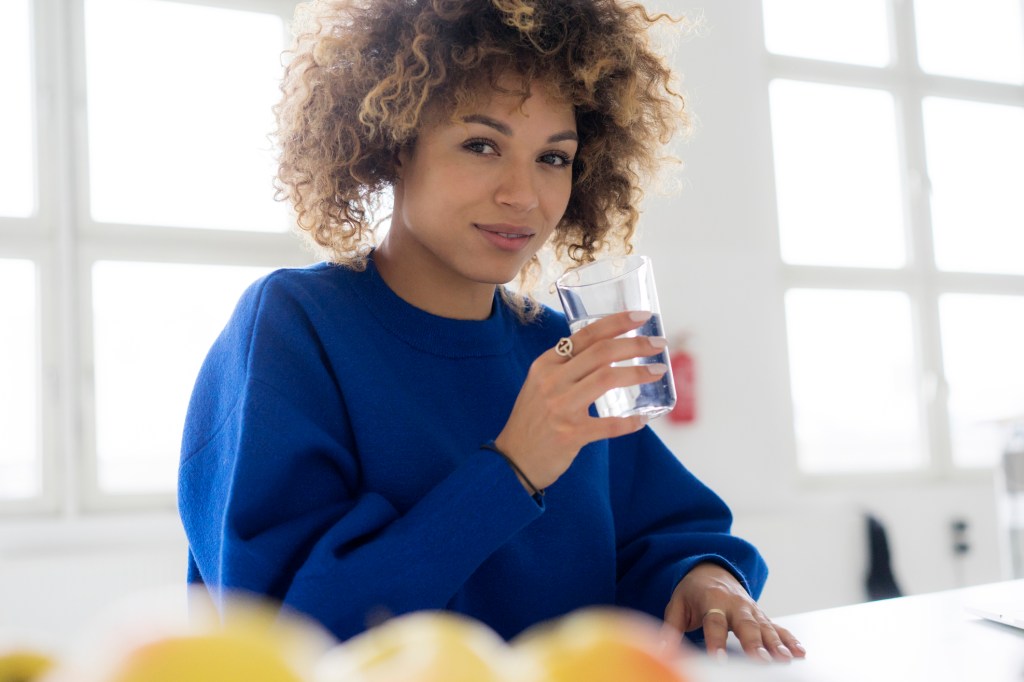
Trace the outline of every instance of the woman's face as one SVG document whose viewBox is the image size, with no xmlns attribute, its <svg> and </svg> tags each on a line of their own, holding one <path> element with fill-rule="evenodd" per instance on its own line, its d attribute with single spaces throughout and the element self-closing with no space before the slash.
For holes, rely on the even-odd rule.
<svg viewBox="0 0 1024 682">
<path fill-rule="evenodd" d="M 500 284 L 513 280 L 524 265 L 548 239 L 567 208 L 572 184 L 572 161 L 578 146 L 573 108 L 566 102 L 550 96 L 546 88 L 535 82 L 532 96 L 522 103 L 521 97 L 496 93 L 453 122 L 448 116 L 421 129 L 414 145 L 400 153 L 394 212 L 388 239 L 401 255 L 403 269 L 413 267 L 430 282 L 449 285 Z"/>
</svg>

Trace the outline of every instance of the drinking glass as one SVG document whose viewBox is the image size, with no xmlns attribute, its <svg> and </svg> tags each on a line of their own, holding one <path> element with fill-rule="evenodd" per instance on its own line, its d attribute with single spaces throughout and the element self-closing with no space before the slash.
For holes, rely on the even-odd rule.
<svg viewBox="0 0 1024 682">
<path fill-rule="evenodd" d="M 649 336 L 665 336 L 651 261 L 641 254 L 602 259 L 565 273 L 556 282 L 557 292 L 573 333 L 605 316 L 624 311 L 649 311 L 653 315 L 644 325 L 623 335 L 627 337 L 640 335 Z M 654 418 L 669 412 L 676 403 L 676 395 L 667 348 L 656 355 L 634 358 L 613 364 L 616 366 L 631 366 L 662 363 L 670 369 L 656 381 L 638 385 L 611 389 L 596 400 L 595 404 L 598 414 L 603 417 L 612 416 L 622 417 L 641 414 Z"/>
</svg>

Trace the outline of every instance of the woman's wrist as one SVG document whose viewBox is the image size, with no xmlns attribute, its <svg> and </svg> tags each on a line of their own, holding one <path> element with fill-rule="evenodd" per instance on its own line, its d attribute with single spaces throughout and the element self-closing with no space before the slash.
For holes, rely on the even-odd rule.
<svg viewBox="0 0 1024 682">
<path fill-rule="evenodd" d="M 512 458 L 500 448 L 496 444 L 493 439 L 482 444 L 481 448 L 494 452 L 503 458 L 514 472 L 521 483 L 532 496 L 539 501 L 545 494 L 545 489 L 534 485 L 529 478 Z"/>
</svg>

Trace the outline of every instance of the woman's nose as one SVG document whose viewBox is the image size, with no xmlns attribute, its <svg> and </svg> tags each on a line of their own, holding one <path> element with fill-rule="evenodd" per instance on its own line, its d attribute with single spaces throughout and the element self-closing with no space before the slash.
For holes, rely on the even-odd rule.
<svg viewBox="0 0 1024 682">
<path fill-rule="evenodd" d="M 495 200 L 499 203 L 521 212 L 526 212 L 537 207 L 539 200 L 539 193 L 536 185 L 537 179 L 533 172 L 533 168 L 525 168 L 515 164 L 510 164 L 502 174 L 495 195 Z"/>
</svg>

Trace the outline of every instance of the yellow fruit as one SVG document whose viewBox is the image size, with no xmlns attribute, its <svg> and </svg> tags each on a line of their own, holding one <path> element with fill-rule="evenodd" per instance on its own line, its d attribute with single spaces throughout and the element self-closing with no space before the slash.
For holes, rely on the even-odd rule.
<svg viewBox="0 0 1024 682">
<path fill-rule="evenodd" d="M 115 605 L 75 648 L 75 653 L 42 682 L 307 682 L 315 664 L 336 641 L 319 625 L 302 616 L 281 611 L 279 605 L 253 596 L 229 595 L 218 610 L 208 598 L 192 593 L 187 611 L 181 608 L 180 596 L 169 610 L 164 599 L 146 595 Z"/>
<path fill-rule="evenodd" d="M 172 637 L 141 646 L 127 656 L 109 678 L 110 682 L 243 682 L 302 682 L 301 677 L 293 671 L 276 651 L 258 639 L 224 633 L 220 634 Z"/>
<path fill-rule="evenodd" d="M 0 682 L 32 682 L 39 679 L 45 673 L 52 668 L 55 662 L 51 657 L 40 652 L 26 649 L 21 651 L 17 649 L 6 652 L 0 652 Z"/>
<path fill-rule="evenodd" d="M 315 663 L 338 641 L 320 625 L 305 615 L 282 608 L 279 604 L 253 596 L 236 594 L 224 601 L 218 615 L 208 614 L 206 621 L 199 615 L 195 600 L 191 602 L 193 627 L 202 632 L 222 633 L 249 640 L 275 652 L 305 676 L 309 675 Z"/>
<path fill-rule="evenodd" d="M 531 659 L 539 682 L 687 682 L 688 678 L 684 671 L 684 650 L 675 642 L 663 643 L 660 622 L 640 613 L 620 609 L 596 608 L 580 610 L 561 618 L 534 626 L 512 641 L 512 650 L 518 656 Z"/>
<path fill-rule="evenodd" d="M 316 669 L 314 682 L 509 682 L 515 679 L 514 664 L 505 641 L 483 623 L 450 612 L 422 611 L 394 618 L 341 644 L 325 655 Z"/>
</svg>

